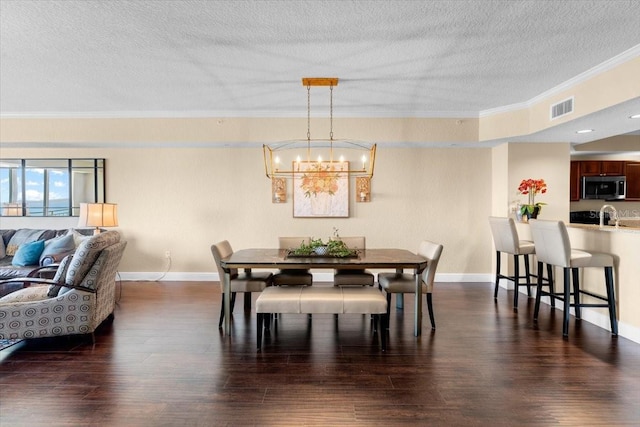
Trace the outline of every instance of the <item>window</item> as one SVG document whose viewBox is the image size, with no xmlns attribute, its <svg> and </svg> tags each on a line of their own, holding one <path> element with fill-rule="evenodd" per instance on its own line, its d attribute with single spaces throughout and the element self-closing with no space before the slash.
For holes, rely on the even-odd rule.
<svg viewBox="0 0 640 427">
<path fill-rule="evenodd" d="M 104 167 L 105 159 L 0 159 L 0 216 L 78 216 L 80 203 L 105 203 Z"/>
</svg>

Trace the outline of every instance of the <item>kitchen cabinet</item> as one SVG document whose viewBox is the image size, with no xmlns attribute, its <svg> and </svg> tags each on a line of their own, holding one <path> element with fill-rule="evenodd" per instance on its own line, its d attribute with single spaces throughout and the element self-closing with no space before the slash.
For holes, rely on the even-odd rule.
<svg viewBox="0 0 640 427">
<path fill-rule="evenodd" d="M 571 161 L 570 174 L 570 201 L 580 201 L 580 195 L 581 185 L 580 187 L 581 176 L 580 172 L 581 162 L 579 161 Z"/>
<path fill-rule="evenodd" d="M 580 161 L 580 176 L 613 176 L 624 175 L 625 161 L 600 161 L 595 160 L 591 161 Z"/>
<path fill-rule="evenodd" d="M 626 174 L 627 185 L 626 200 L 640 200 L 640 162 L 625 162 L 624 176 Z"/>
</svg>

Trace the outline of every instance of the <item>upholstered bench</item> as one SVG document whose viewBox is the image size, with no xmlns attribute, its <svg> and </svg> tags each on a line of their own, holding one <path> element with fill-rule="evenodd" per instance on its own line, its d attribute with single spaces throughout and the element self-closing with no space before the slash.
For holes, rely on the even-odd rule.
<svg viewBox="0 0 640 427">
<path fill-rule="evenodd" d="M 373 315 L 374 321 L 374 328 L 379 331 L 382 351 L 386 351 L 387 305 L 386 297 L 376 288 L 365 286 L 361 287 L 317 286 L 271 286 L 262 291 L 256 301 L 257 323 L 257 338 L 258 350 L 262 344 L 263 327 L 269 322 L 267 317 L 274 313 L 291 314 L 343 314 L 352 313 Z"/>
</svg>

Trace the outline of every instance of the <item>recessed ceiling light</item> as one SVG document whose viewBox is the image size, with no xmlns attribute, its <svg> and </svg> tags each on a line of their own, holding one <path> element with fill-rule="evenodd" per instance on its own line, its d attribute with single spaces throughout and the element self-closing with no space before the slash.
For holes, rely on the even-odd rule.
<svg viewBox="0 0 640 427">
<path fill-rule="evenodd" d="M 634 119 L 640 119 L 640 114 L 637 114 L 629 116 L 629 118 Z"/>
<path fill-rule="evenodd" d="M 595 131 L 592 129 L 585 129 L 581 130 L 575 132 L 579 134 L 585 133 L 589 133 Z"/>
</svg>

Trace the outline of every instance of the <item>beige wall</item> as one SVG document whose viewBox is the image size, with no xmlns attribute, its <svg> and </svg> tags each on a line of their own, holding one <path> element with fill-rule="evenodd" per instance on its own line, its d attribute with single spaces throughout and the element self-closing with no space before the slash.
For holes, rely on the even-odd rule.
<svg viewBox="0 0 640 427">
<path fill-rule="evenodd" d="M 278 235 L 307 235 L 328 238 L 336 226 L 342 235 L 366 235 L 368 247 L 396 247 L 415 250 L 422 238 L 444 243 L 445 249 L 438 271 L 453 274 L 490 274 L 492 243 L 487 224 L 491 200 L 491 149 L 444 149 L 388 148 L 384 146 L 378 148 L 376 172 L 372 182 L 372 203 L 355 203 L 353 192 L 350 196 L 350 218 L 306 219 L 292 217 L 291 182 L 288 189 L 288 204 L 272 204 L 270 196 L 270 181 L 264 176 L 261 148 L 159 148 L 137 149 L 2 149 L 2 157 L 105 157 L 107 161 L 107 199 L 118 204 L 120 229 L 129 242 L 120 270 L 124 272 L 163 272 L 165 250 L 172 251 L 171 272 L 202 273 L 216 272 L 208 247 L 217 240 L 228 239 L 235 248 L 252 247 L 275 247 Z M 36 226 L 54 221 L 54 226 L 73 226 L 73 219 L 3 218 L 2 228 Z"/>
</svg>

